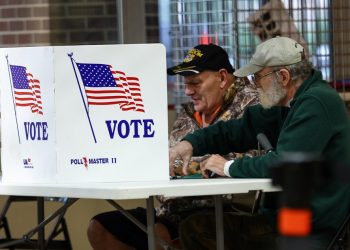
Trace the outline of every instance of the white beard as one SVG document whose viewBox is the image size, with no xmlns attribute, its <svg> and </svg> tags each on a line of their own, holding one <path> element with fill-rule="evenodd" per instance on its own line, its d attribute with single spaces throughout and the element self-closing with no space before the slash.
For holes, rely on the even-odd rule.
<svg viewBox="0 0 350 250">
<path fill-rule="evenodd" d="M 281 100 L 286 97 L 287 91 L 286 89 L 282 87 L 282 85 L 278 82 L 276 78 L 273 78 L 272 84 L 268 90 L 264 91 L 260 88 L 258 88 L 259 97 L 261 105 L 266 109 L 270 108 L 273 106 L 275 106 L 280 103 Z"/>
</svg>

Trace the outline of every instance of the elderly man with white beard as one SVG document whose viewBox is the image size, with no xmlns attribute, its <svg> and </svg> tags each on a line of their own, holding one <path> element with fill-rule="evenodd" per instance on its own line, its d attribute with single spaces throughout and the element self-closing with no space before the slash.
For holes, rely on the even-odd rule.
<svg viewBox="0 0 350 250">
<path fill-rule="evenodd" d="M 252 80 L 258 86 L 261 105 L 250 106 L 240 119 L 221 122 L 204 129 L 188 135 L 179 143 L 169 150 L 169 165 L 170 175 L 174 174 L 174 160 L 179 159 L 184 162 L 183 174 L 187 174 L 186 167 L 191 156 L 213 154 L 201 163 L 202 174 L 207 178 L 210 171 L 220 176 L 225 176 L 233 178 L 268 178 L 270 173 L 269 169 L 273 163 L 281 159 L 284 154 L 290 152 L 300 152 L 322 157 L 327 160 L 335 162 L 341 160 L 350 163 L 350 129 L 349 120 L 345 106 L 338 93 L 323 80 L 320 72 L 314 69 L 305 56 L 303 47 L 295 41 L 286 37 L 275 37 L 264 42 L 257 46 L 256 50 L 249 64 L 234 72 L 237 77 L 252 76 Z M 313 194 L 310 205 L 312 213 L 312 230 L 308 238 L 306 249 L 325 249 L 334 234 L 346 216 L 350 208 L 349 186 L 334 183 L 326 185 Z M 224 215 L 225 249 L 277 249 L 279 240 L 276 227 L 277 206 L 266 206 L 261 209 L 260 216 L 252 218 L 230 213 Z M 210 213 L 197 213 L 187 218 L 180 226 L 180 238 L 184 249 L 215 249 L 215 216 Z M 241 152 L 256 148 L 258 144 L 256 137 L 260 133 L 264 133 L 268 138 L 273 146 L 273 150 L 264 155 L 250 158 L 246 157 L 229 161 L 220 156 L 230 151 Z M 270 228 L 270 234 L 265 229 L 263 235 L 259 235 L 259 231 L 257 225 Z"/>
</svg>

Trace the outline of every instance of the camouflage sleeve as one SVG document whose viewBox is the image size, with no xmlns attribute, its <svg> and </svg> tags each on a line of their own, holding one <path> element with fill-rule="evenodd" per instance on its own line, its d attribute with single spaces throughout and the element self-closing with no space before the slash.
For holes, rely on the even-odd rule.
<svg viewBox="0 0 350 250">
<path fill-rule="evenodd" d="M 172 147 L 176 144 L 188 134 L 193 132 L 198 129 L 199 129 L 199 127 L 194 121 L 193 119 L 188 116 L 183 108 L 178 115 L 173 125 L 172 131 L 170 132 L 169 139 L 169 146 Z"/>
<path fill-rule="evenodd" d="M 255 105 L 259 103 L 258 93 L 255 87 L 253 87 L 250 83 L 249 85 L 245 85 L 243 88 L 238 91 L 236 99 L 240 108 L 240 112 L 241 113 L 237 114 L 236 118 L 241 118 L 246 108 L 249 106 Z"/>
<path fill-rule="evenodd" d="M 184 133 L 184 128 L 186 125 L 184 121 L 186 115 L 184 110 L 180 110 L 182 111 L 178 114 L 176 119 L 174 123 L 171 131 L 169 137 L 169 147 L 172 147 L 176 145 L 187 133 L 186 130 Z"/>
<path fill-rule="evenodd" d="M 248 82 L 245 85 L 241 86 L 237 93 L 237 94 L 234 101 L 235 105 L 239 106 L 239 110 L 236 110 L 237 114 L 235 115 L 235 119 L 240 118 L 242 117 L 246 108 L 253 105 L 259 104 L 259 100 L 258 93 L 256 88 L 252 83 Z M 240 158 L 244 156 L 252 157 L 257 156 L 263 153 L 262 151 L 254 150 L 250 150 L 250 151 L 243 153 L 231 153 L 225 156 L 226 159 L 230 160 Z"/>
</svg>

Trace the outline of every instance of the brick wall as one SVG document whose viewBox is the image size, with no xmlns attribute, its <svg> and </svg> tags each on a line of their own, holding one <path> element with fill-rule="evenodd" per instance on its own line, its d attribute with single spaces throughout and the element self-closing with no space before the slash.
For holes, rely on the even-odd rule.
<svg viewBox="0 0 350 250">
<path fill-rule="evenodd" d="M 332 14 L 333 20 L 333 45 L 334 75 L 334 79 L 339 81 L 340 80 L 350 81 L 350 72 L 349 70 L 350 64 L 350 20 L 349 16 L 350 6 L 350 2 L 345 0 L 334 0 L 332 4 L 333 4 L 333 16 Z"/>
<path fill-rule="evenodd" d="M 145 0 L 145 4 L 146 22 L 146 36 L 147 42 L 152 43 L 158 43 L 159 41 L 159 22 L 158 17 L 159 19 L 158 8 L 158 0 Z"/>
<path fill-rule="evenodd" d="M 78 44 L 90 44 L 113 43 L 117 43 L 117 29 L 116 6 L 116 0 L 77 0 L 73 1 L 55 0 L 50 0 L 50 41 L 52 45 L 71 44 L 71 45 Z"/>
<path fill-rule="evenodd" d="M 49 9 L 48 0 L 0 0 L 0 47 L 19 46 L 27 46 L 35 44 L 42 45 L 46 45 L 50 43 L 49 20 Z"/>
<path fill-rule="evenodd" d="M 118 28 L 117 24 L 116 9 L 116 0 L 0 0 L 0 47 L 25 46 L 62 45 L 93 44 L 106 44 L 117 43 Z M 157 0 L 145 0 L 146 18 L 146 30 L 148 42 L 159 42 L 157 4 Z"/>
</svg>

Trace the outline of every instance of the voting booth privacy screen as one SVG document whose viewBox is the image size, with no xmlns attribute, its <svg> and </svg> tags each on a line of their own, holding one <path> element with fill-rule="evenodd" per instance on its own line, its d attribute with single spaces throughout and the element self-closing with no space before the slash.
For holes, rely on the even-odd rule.
<svg viewBox="0 0 350 250">
<path fill-rule="evenodd" d="M 160 44 L 137 44 L 131 45 L 56 46 L 0 49 L 0 73 L 1 101 L 2 181 L 7 182 L 43 182 L 114 182 L 164 180 L 168 180 L 168 134 L 165 47 Z"/>
</svg>

